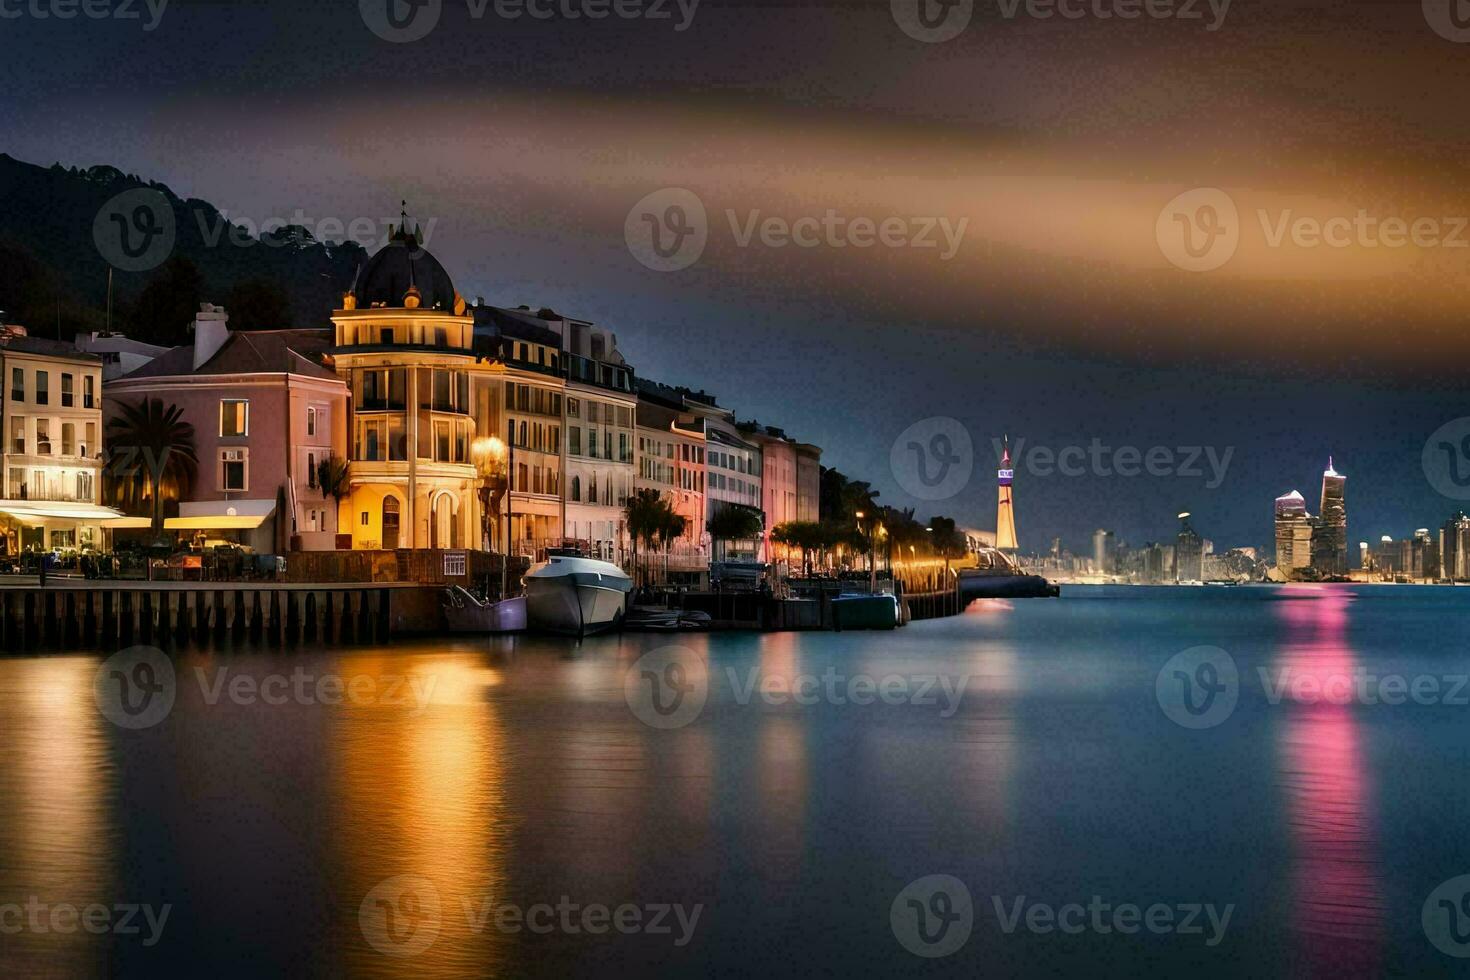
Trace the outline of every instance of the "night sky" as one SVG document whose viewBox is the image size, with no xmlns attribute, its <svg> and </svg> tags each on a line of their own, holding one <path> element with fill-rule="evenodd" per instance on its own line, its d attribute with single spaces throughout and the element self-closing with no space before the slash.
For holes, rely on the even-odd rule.
<svg viewBox="0 0 1470 980">
<path fill-rule="evenodd" d="M 1435 3 L 1233 2 L 1222 18 L 1202 0 L 1185 17 L 1104 17 L 1130 0 L 1087 0 L 1081 18 L 1032 17 L 1025 2 L 977 0 L 969 24 L 953 39 L 925 44 L 900 28 L 916 2 L 705 2 L 660 4 L 668 18 L 566 19 L 557 0 L 551 20 L 474 15 L 465 0 L 446 0 L 426 37 L 395 44 L 368 28 L 384 2 L 169 3 L 157 19 L 142 0 L 125 0 L 138 18 L 37 18 L 54 0 L 0 0 L 0 49 L 7 66 L 0 149 L 28 162 L 118 166 L 249 220 L 389 218 L 403 197 L 466 298 L 552 308 L 612 326 L 639 375 L 713 391 L 727 406 L 824 447 L 824 462 L 873 482 L 887 502 L 994 527 L 994 437 L 1052 449 L 1092 445 L 1232 451 L 1223 482 L 1202 476 L 1044 475 L 1018 463 L 1015 510 L 1023 549 L 1045 549 L 1054 534 L 1077 550 L 1096 526 L 1136 543 L 1172 535 L 1180 509 L 1219 547 L 1268 544 L 1272 498 L 1297 487 L 1312 507 L 1329 453 L 1346 476 L 1350 541 L 1438 525 L 1463 503 L 1437 493 L 1420 462 L 1427 438 L 1442 425 L 1468 414 L 1463 305 L 1470 256 L 1463 93 L 1470 90 L 1470 46 Z M 624 238 L 634 204 L 663 187 L 692 190 L 707 212 L 707 246 L 692 266 L 666 273 L 640 265 Z M 903 245 L 785 247 L 740 236 L 751 221 L 825 216 L 966 228 L 956 252 Z M 889 450 L 908 426 L 937 415 L 958 418 L 974 442 L 974 476 L 948 499 L 914 499 L 912 472 L 894 473 Z M 1235 250 L 1217 269 L 1179 268 L 1173 198 L 1200 187 L 1220 189 L 1237 212 L 1219 219 Z M 1362 213 L 1328 245 L 1298 220 L 1350 222 Z M 1185 198 L 1200 235 L 1218 215 Z M 1418 231 L 1395 244 L 1387 219 Z"/>
</svg>

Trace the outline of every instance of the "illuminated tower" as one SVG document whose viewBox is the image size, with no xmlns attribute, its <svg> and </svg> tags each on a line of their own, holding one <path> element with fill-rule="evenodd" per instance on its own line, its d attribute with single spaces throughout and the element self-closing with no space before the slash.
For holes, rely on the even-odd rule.
<svg viewBox="0 0 1470 980">
<path fill-rule="evenodd" d="M 1312 542 L 1312 565 L 1322 575 L 1343 576 L 1348 572 L 1345 497 L 1345 476 L 1336 472 L 1329 456 L 1329 467 L 1323 472 L 1318 524 L 1314 532 Z"/>
<path fill-rule="evenodd" d="M 1003 455 L 998 473 L 998 502 L 996 532 L 996 549 L 1006 552 L 1015 552 L 1018 548 L 1013 509 L 1012 492 L 1013 469 L 1009 452 L 1008 437 L 1003 439 Z"/>
</svg>

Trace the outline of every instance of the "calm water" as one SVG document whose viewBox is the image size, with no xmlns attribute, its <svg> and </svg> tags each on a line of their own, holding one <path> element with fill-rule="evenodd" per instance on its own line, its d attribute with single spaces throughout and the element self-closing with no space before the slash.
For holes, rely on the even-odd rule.
<svg viewBox="0 0 1470 980">
<path fill-rule="evenodd" d="M 0 973 L 23 974 L 464 976 L 667 975 L 847 976 L 1222 975 L 1425 975 L 1464 969 L 1427 939 L 1420 912 L 1436 885 L 1470 871 L 1470 705 L 1454 678 L 1470 672 L 1470 588 L 1114 589 L 1069 587 L 1063 600 L 980 603 L 964 615 L 890 633 L 681 636 L 688 653 L 666 653 L 669 637 L 625 635 L 584 641 L 409 642 L 372 650 L 178 652 L 171 711 L 149 728 L 120 728 L 100 712 L 94 686 L 100 655 L 0 659 Z M 1165 905 L 1179 923 L 1190 905 L 1232 906 L 1224 931 L 1134 933 L 1004 928 L 1020 897 L 1031 904 Z M 1162 710 L 1156 681 L 1169 658 L 1199 644 L 1222 648 L 1238 670 L 1237 705 L 1211 728 L 1184 728 Z M 963 882 L 973 904 L 968 940 L 949 956 L 921 960 L 903 947 L 906 885 L 933 874 Z M 1311 685 L 1358 670 L 1439 684 L 1439 695 L 1397 705 L 1317 696 Z M 359 685 L 349 704 L 321 704 L 313 686 L 277 690 L 297 671 Z M 650 711 L 651 684 L 668 679 L 688 695 L 669 716 Z M 514 926 L 540 902 L 574 908 L 535 919 L 549 934 Z M 956 893 L 937 904 L 920 882 L 920 908 L 961 917 Z M 169 911 L 158 929 L 138 910 L 125 935 L 119 905 Z M 625 935 L 590 909 L 625 907 Z M 860 705 L 865 677 L 887 686 L 888 697 Z M 62 908 L 95 905 L 92 934 Z M 816 696 L 804 705 L 776 693 L 792 683 Z M 1276 697 L 1257 669 L 1289 685 Z M 1208 686 L 1220 674 L 1182 673 Z"/>
</svg>

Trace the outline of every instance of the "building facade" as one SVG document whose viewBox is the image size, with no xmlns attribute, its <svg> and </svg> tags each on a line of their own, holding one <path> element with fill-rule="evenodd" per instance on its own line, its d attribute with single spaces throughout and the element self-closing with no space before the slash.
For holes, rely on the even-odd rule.
<svg viewBox="0 0 1470 980">
<path fill-rule="evenodd" d="M 1286 579 L 1294 578 L 1311 564 L 1311 545 L 1313 522 L 1306 510 L 1304 498 L 1299 491 L 1293 490 L 1275 499 L 1274 507 L 1274 533 L 1277 567 Z"/>
<path fill-rule="evenodd" d="M 1347 520 L 1345 504 L 1345 476 L 1336 472 L 1329 458 L 1329 467 L 1323 472 L 1319 513 L 1312 537 L 1312 566 L 1317 573 L 1324 576 L 1342 576 L 1348 573 Z"/>
<path fill-rule="evenodd" d="M 331 336 L 324 331 L 302 330 L 230 332 L 226 310 L 204 303 L 193 325 L 194 344 L 174 348 L 105 386 L 109 419 L 120 415 L 122 405 L 154 398 L 182 409 L 183 419 L 193 426 L 198 473 L 174 516 L 166 518 L 164 528 L 194 537 L 235 539 L 265 554 L 291 549 L 330 550 L 342 528 L 336 500 L 318 484 L 319 464 L 330 458 L 347 458 L 348 385 L 319 359 Z"/>
<path fill-rule="evenodd" d="M 68 344 L 27 336 L 23 327 L 10 325 L 0 332 L 0 383 L 3 387 L 3 408 L 0 413 L 5 439 L 0 469 L 5 485 L 0 505 L 0 543 L 8 556 L 27 550 L 103 548 L 102 529 L 120 513 L 99 505 L 103 456 L 102 363 L 97 356 L 80 352 Z"/>
<path fill-rule="evenodd" d="M 706 444 L 703 418 L 685 410 L 682 397 L 673 389 L 640 380 L 638 384 L 636 489 L 654 489 L 668 500 L 673 509 L 685 522 L 685 533 L 658 557 L 650 556 L 651 567 L 666 569 L 668 580 L 679 584 L 700 585 L 706 581 L 710 556 L 705 507 Z"/>
</svg>

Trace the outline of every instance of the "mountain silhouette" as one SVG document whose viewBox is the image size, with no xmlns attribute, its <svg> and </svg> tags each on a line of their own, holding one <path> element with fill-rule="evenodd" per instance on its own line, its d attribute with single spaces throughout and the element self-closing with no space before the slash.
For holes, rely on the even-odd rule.
<svg viewBox="0 0 1470 980">
<path fill-rule="evenodd" d="M 200 301 L 220 303 L 230 310 L 232 328 L 249 330 L 324 325 L 368 253 L 358 242 L 317 241 L 308 229 L 293 225 L 253 235 L 204 200 L 178 198 L 167 186 L 104 165 L 83 169 L 29 164 L 0 153 L 0 309 L 8 322 L 25 324 L 34 335 L 68 338 L 77 332 L 101 329 L 106 325 L 108 269 L 113 267 L 113 327 L 141 340 L 169 345 L 188 342 L 187 326 Z M 145 219 L 167 224 L 166 211 L 172 211 L 172 236 L 143 257 L 140 269 L 105 239 L 119 235 L 118 223 L 131 222 L 140 198 L 158 213 Z M 119 195 L 140 191 L 121 200 L 131 202 L 124 217 L 114 217 Z"/>
</svg>

